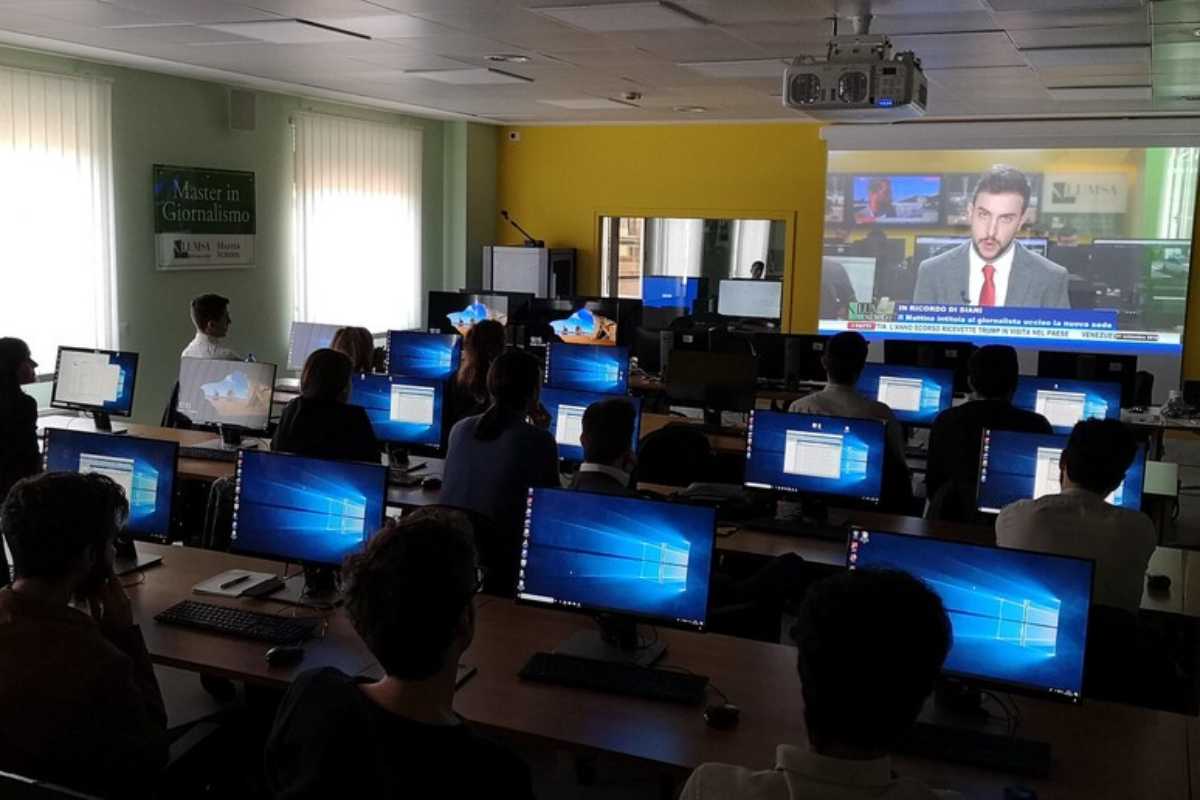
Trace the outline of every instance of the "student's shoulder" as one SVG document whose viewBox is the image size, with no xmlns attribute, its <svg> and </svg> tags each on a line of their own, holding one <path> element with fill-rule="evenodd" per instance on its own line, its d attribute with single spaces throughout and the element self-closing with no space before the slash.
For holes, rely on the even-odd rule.
<svg viewBox="0 0 1200 800">
<path fill-rule="evenodd" d="M 720 763 L 708 763 L 701 765 L 691 774 L 681 794 L 681 800 L 714 800 L 734 797 L 759 798 L 770 800 L 790 798 L 790 793 L 784 773 L 776 770 L 755 771 L 747 768 Z"/>
<path fill-rule="evenodd" d="M 346 698 L 351 697 L 358 691 L 354 678 L 333 667 L 322 667 L 303 672 L 293 681 L 287 692 L 287 699 L 293 701 L 302 697 L 305 704 L 320 704 L 335 707 L 345 702 Z"/>
</svg>

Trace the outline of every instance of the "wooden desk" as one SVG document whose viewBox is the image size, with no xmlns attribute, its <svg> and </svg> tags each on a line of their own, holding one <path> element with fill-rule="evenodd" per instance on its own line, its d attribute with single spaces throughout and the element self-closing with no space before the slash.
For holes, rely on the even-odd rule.
<svg viewBox="0 0 1200 800">
<path fill-rule="evenodd" d="M 671 424 L 698 425 L 701 421 L 691 418 L 655 413 L 643 413 L 641 417 L 641 435 L 643 439 L 651 433 L 666 427 Z M 744 454 L 746 449 L 746 432 L 732 432 L 712 433 L 706 434 L 714 450 L 721 452 L 737 454 Z"/>
<path fill-rule="evenodd" d="M 128 424 L 118 423 L 118 427 L 127 427 L 127 435 L 136 437 L 175 442 L 182 446 L 194 446 L 214 439 L 219 436 L 211 431 L 165 428 L 132 423 Z M 178 461 L 178 473 L 179 477 L 207 480 L 230 476 L 234 473 L 234 463 L 182 458 Z M 46 429 L 53 428 L 87 431 L 95 431 L 91 421 L 85 418 L 54 415 L 40 418 L 38 422 L 39 434 Z"/>
</svg>

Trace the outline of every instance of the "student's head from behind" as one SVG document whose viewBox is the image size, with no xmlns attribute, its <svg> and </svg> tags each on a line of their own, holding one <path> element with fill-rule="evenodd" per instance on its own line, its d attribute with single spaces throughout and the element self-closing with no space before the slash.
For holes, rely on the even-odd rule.
<svg viewBox="0 0 1200 800">
<path fill-rule="evenodd" d="M 1103 420 L 1092 419 L 1078 422 L 1073 429 L 1061 457 L 1060 468 L 1063 488 L 1080 488 L 1105 497 L 1119 486 L 1137 454 L 1137 442 L 1132 432 L 1124 423 L 1114 419 Z"/>
<path fill-rule="evenodd" d="M 0 388 L 11 388 L 32 383 L 36 380 L 36 369 L 38 365 L 32 358 L 30 348 L 23 340 L 11 337 L 0 338 Z"/>
<path fill-rule="evenodd" d="M 756 280 L 765 278 L 766 266 L 764 262 L 760 260 L 756 260 L 751 264 L 750 271 L 751 277 Z"/>
<path fill-rule="evenodd" d="M 970 221 L 973 246 L 980 257 L 985 261 L 994 259 L 1003 254 L 1012 243 L 1026 219 L 1031 193 L 1029 181 L 1021 171 L 1006 165 L 996 165 L 982 175 L 976 185 L 968 212 Z"/>
<path fill-rule="evenodd" d="M 389 676 L 403 680 L 425 680 L 457 664 L 458 656 L 468 647 L 474 635 L 475 617 L 472 600 L 480 585 L 472 525 L 462 512 L 429 506 L 404 517 L 397 525 L 385 528 L 375 535 L 363 554 L 349 558 L 345 564 L 346 605 L 355 629 Z"/>
<path fill-rule="evenodd" d="M 193 322 L 197 331 L 215 338 L 221 338 L 226 336 L 232 321 L 229 312 L 229 299 L 220 295 L 210 293 L 198 296 L 191 302 L 191 314 Z"/>
<path fill-rule="evenodd" d="M 374 338 L 368 329 L 360 327 L 344 327 L 338 329 L 331 341 L 330 348 L 344 354 L 350 359 L 353 371 L 357 373 L 369 373 L 374 371 Z"/>
<path fill-rule="evenodd" d="M 353 370 L 350 358 L 345 353 L 329 348 L 321 348 L 312 352 L 306 361 L 301 376 L 301 396 L 306 399 L 323 402 L 347 402 L 350 395 Z"/>
<path fill-rule="evenodd" d="M 856 383 L 866 363 L 868 352 L 868 343 L 862 335 L 853 331 L 845 331 L 835 335 L 829 339 L 822 360 L 830 381 L 835 384 L 852 386 Z"/>
<path fill-rule="evenodd" d="M 636 424 L 637 412 L 633 404 L 623 398 L 613 397 L 593 403 L 585 410 L 582 420 L 581 442 L 586 462 L 616 467 L 630 473 L 636 464 L 636 458 L 633 449 L 633 436 Z"/>
<path fill-rule="evenodd" d="M 968 362 L 968 379 L 973 392 L 980 398 L 1010 400 L 1017 387 L 1019 375 L 1019 361 L 1015 349 L 1006 345 L 986 345 L 973 352 Z"/>
<path fill-rule="evenodd" d="M 951 626 L 940 598 L 918 579 L 898 571 L 853 570 L 817 582 L 808 590 L 792 632 L 798 647 L 798 667 L 805 705 L 804 716 L 812 749 L 823 754 L 865 758 L 885 755 L 912 725 L 933 689 L 951 644 Z"/>
<path fill-rule="evenodd" d="M 479 321 L 468 330 L 463 342 L 463 350 L 457 380 L 474 394 L 482 398 L 487 395 L 487 375 L 492 364 L 505 350 L 505 328 L 499 321 L 487 319 Z"/>
</svg>

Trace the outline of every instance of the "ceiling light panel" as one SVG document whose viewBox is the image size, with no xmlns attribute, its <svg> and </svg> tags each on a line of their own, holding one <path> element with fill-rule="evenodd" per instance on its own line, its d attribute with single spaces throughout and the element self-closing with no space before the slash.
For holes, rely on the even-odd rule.
<svg viewBox="0 0 1200 800">
<path fill-rule="evenodd" d="M 289 20 L 244 22 L 235 23 L 206 25 L 205 27 L 222 32 L 275 44 L 309 44 L 352 41 L 360 38 L 351 34 L 293 19 Z"/>
<path fill-rule="evenodd" d="M 419 71 L 414 71 L 407 73 L 412 76 L 454 85 L 470 86 L 516 84 L 531 83 L 533 79 L 495 69 L 480 68 L 480 69 Z"/>
<path fill-rule="evenodd" d="M 577 6 L 555 6 L 530 9 L 573 27 L 595 33 L 659 30 L 678 30 L 702 27 L 706 24 L 704 20 L 671 3 L 663 2 L 633 2 Z"/>
</svg>

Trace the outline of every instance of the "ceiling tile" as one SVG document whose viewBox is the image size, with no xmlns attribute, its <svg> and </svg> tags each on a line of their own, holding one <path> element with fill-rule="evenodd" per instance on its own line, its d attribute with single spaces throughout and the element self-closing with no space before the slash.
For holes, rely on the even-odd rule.
<svg viewBox="0 0 1200 800">
<path fill-rule="evenodd" d="M 380 7 L 365 0 L 240 0 L 243 5 L 283 16 L 308 18 L 319 17 L 341 17 L 366 16 L 380 13 Z"/>
<path fill-rule="evenodd" d="M 1096 47 L 1027 49 L 1020 52 L 1036 68 L 1066 66 L 1133 64 L 1149 63 L 1151 51 L 1150 46 L 1129 46 L 1127 47 Z"/>
<path fill-rule="evenodd" d="M 313 21 L 380 39 L 412 37 L 414 36 L 451 34 L 455 32 L 448 28 L 411 15 L 393 13 L 389 14 L 376 14 L 359 17 L 316 17 Z"/>
<path fill-rule="evenodd" d="M 213 24 L 206 26 L 221 32 L 277 44 L 306 44 L 344 41 L 354 38 L 350 34 L 328 28 L 293 20 L 281 19 L 279 20 Z"/>
<path fill-rule="evenodd" d="M 738 38 L 718 28 L 708 28 L 674 31 L 667 35 L 657 32 L 634 32 L 608 37 L 616 44 L 635 47 L 672 61 L 687 61 L 761 58 L 766 54 L 756 45 Z"/>
<path fill-rule="evenodd" d="M 712 61 L 690 62 L 681 63 L 677 65 L 709 77 L 720 79 L 735 79 L 773 77 L 779 78 L 783 73 L 786 65 L 785 61 L 778 59 L 758 60 Z"/>
<path fill-rule="evenodd" d="M 118 8 L 144 12 L 164 17 L 196 23 L 227 22 L 273 18 L 276 15 L 238 3 L 221 0 L 108 0 L 112 5 Z"/>
<path fill-rule="evenodd" d="M 595 33 L 634 31 L 671 31 L 701 28 L 706 22 L 689 13 L 685 13 L 670 4 L 651 0 L 638 2 L 627 2 L 608 4 L 566 5 L 537 7 L 536 12 L 574 28 Z"/>
<path fill-rule="evenodd" d="M 585 49 L 591 47 L 603 47 L 605 39 L 596 34 L 577 30 L 546 16 L 518 7 L 486 7 L 467 10 L 450 10 L 420 13 L 420 17 L 454 29 L 459 32 L 489 37 L 531 47 L 538 47 L 566 49 Z"/>
<path fill-rule="evenodd" d="M 735 24 L 769 22 L 793 22 L 799 20 L 812 20 L 833 16 L 838 10 L 838 0 L 806 0 L 799 2 L 792 0 L 709 0 L 677 0 L 677 4 L 713 22 L 723 24 Z"/>
<path fill-rule="evenodd" d="M 529 84 L 533 79 L 518 73 L 488 68 L 470 68 L 460 69 L 410 72 L 411 76 L 454 85 L 471 86 L 486 86 L 510 84 Z"/>
<path fill-rule="evenodd" d="M 1200 39 L 1189 42 L 1161 44 L 1156 42 L 1153 49 L 1153 57 L 1156 64 L 1162 61 L 1176 61 L 1200 59 Z"/>
<path fill-rule="evenodd" d="M 1141 86 L 1072 87 L 1053 88 L 1048 90 L 1051 97 L 1057 100 L 1070 101 L 1080 100 L 1091 101 L 1109 101 L 1150 100 L 1154 96 L 1149 84 Z"/>
<path fill-rule="evenodd" d="M 822 21 L 803 24 L 752 24 L 733 26 L 725 29 L 740 40 L 749 42 L 761 48 L 768 57 L 791 57 L 799 55 L 812 55 L 824 58 L 832 32 L 831 23 Z"/>
<path fill-rule="evenodd" d="M 1012 44 L 1007 35 L 1001 32 L 936 34 L 891 37 L 897 51 L 913 51 L 926 69 L 937 69 L 957 67 L 1023 66 L 1027 62 Z"/>
<path fill-rule="evenodd" d="M 101 27 L 132 25 L 147 25 L 190 22 L 186 17 L 176 17 L 123 8 L 92 0 L 56 0 L 52 2 L 29 3 L 24 6 L 32 13 L 50 18 L 66 21 L 80 26 Z"/>
<path fill-rule="evenodd" d="M 1065 28 L 1029 29 L 1008 32 L 1009 35 L 1019 49 L 1116 45 L 1147 44 L 1151 41 L 1149 27 L 1145 25 L 1129 26 L 1096 26 Z"/>
<path fill-rule="evenodd" d="M 1193 23 L 1200 23 L 1200 0 L 1158 0 L 1150 5 L 1152 19 L 1154 24 Z"/>
<path fill-rule="evenodd" d="M 1200 23 L 1179 23 L 1167 25 L 1157 25 L 1152 28 L 1154 45 L 1194 43 L 1200 41 L 1196 33 L 1200 28 Z"/>
<path fill-rule="evenodd" d="M 1110 8 L 1081 9 L 1053 12 L 1008 12 L 991 14 L 998 26 L 1009 31 L 1063 27 L 1146 25 L 1150 14 L 1145 8 L 1116 9 Z"/>
<path fill-rule="evenodd" d="M 1000 29 L 989 13 L 979 11 L 970 13 L 953 13 L 937 14 L 925 13 L 886 15 L 875 15 L 869 30 L 873 33 L 893 35 L 903 34 L 996 31 Z M 850 29 L 842 27 L 844 31 Z"/>
<path fill-rule="evenodd" d="M 988 6 L 996 12 L 1051 12 L 1108 9 L 1126 9 L 1139 8 L 1143 6 L 1144 0 L 986 0 Z"/>
<path fill-rule="evenodd" d="M 468 57 L 481 57 L 489 53 L 514 53 L 534 57 L 536 53 L 526 51 L 496 39 L 462 34 L 452 33 L 452 34 L 415 37 L 402 40 L 405 45 L 414 49 L 451 58 Z"/>
</svg>

